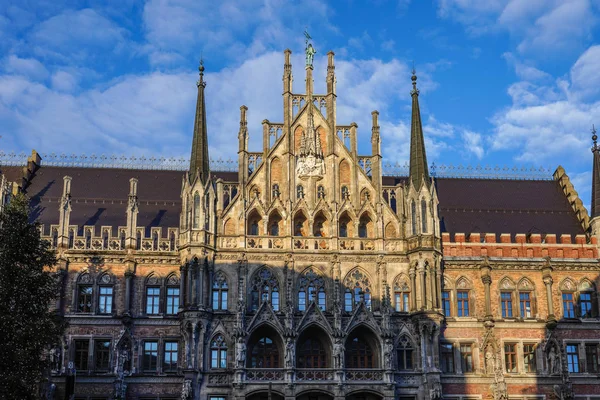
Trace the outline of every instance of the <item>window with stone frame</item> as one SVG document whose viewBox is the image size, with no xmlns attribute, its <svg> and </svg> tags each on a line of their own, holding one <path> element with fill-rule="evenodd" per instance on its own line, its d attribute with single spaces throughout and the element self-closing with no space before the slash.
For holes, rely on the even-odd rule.
<svg viewBox="0 0 600 400">
<path fill-rule="evenodd" d="M 93 281 L 91 277 L 88 273 L 82 273 L 78 278 L 76 289 L 76 311 L 82 313 L 92 313 L 93 309 Z"/>
<path fill-rule="evenodd" d="M 398 369 L 402 371 L 413 370 L 414 368 L 414 349 L 412 343 L 410 339 L 407 335 L 403 335 L 399 340 L 397 346 L 397 359 Z"/>
<path fill-rule="evenodd" d="M 175 315 L 179 312 L 180 298 L 180 284 L 179 279 L 176 275 L 172 274 L 166 280 L 166 306 L 165 315 Z"/>
<path fill-rule="evenodd" d="M 111 314 L 113 311 L 113 287 L 112 283 L 111 276 L 107 274 L 103 274 L 99 280 L 98 295 L 98 314 Z"/>
<path fill-rule="evenodd" d="M 578 344 L 572 344 L 567 344 L 566 347 L 567 367 L 569 373 L 579 373 L 580 371 L 579 361 Z"/>
<path fill-rule="evenodd" d="M 351 311 L 359 304 L 363 302 L 368 309 L 371 309 L 371 293 L 372 293 L 369 276 L 360 268 L 354 268 L 346 277 L 344 281 L 345 291 L 345 311 Z"/>
<path fill-rule="evenodd" d="M 272 195 L 273 199 L 279 198 L 280 197 L 280 193 L 279 184 L 276 183 L 272 185 Z"/>
<path fill-rule="evenodd" d="M 342 186 L 341 189 L 341 198 L 342 202 L 345 200 L 349 199 L 350 195 L 350 194 L 349 190 L 347 186 Z"/>
<path fill-rule="evenodd" d="M 94 367 L 95 371 L 102 372 L 106 372 L 110 370 L 111 341 L 108 339 L 95 339 L 94 342 Z"/>
<path fill-rule="evenodd" d="M 297 357 L 297 367 L 306 369 L 327 368 L 327 354 L 326 349 L 321 340 L 317 337 L 307 337 L 298 344 Z"/>
<path fill-rule="evenodd" d="M 273 272 L 268 267 L 262 267 L 254 274 L 251 280 L 251 299 L 250 303 L 252 311 L 256 311 L 263 302 L 269 302 L 275 311 L 279 311 L 280 305 L 280 301 L 279 284 Z"/>
<path fill-rule="evenodd" d="M 88 370 L 90 339 L 75 339 L 74 342 L 74 367 L 80 374 Z"/>
<path fill-rule="evenodd" d="M 517 292 L 519 304 L 518 303 L 519 311 L 519 316 L 524 319 L 533 318 L 535 314 L 535 288 L 533 284 L 530 280 L 526 278 L 522 278 L 519 282 L 517 286 Z"/>
<path fill-rule="evenodd" d="M 524 343 L 523 346 L 524 372 L 529 373 L 537 373 L 536 352 L 536 344 L 528 343 Z"/>
<path fill-rule="evenodd" d="M 404 275 L 399 275 L 401 276 L 397 277 L 394 283 L 394 294 L 395 312 L 410 312 L 410 287 L 408 278 Z"/>
<path fill-rule="evenodd" d="M 505 343 L 504 346 L 505 372 L 510 373 L 518 373 L 517 362 L 517 343 Z"/>
<path fill-rule="evenodd" d="M 163 363 L 162 361 L 163 369 L 162 367 L 163 372 L 177 372 L 178 366 L 178 349 L 179 345 L 178 341 L 174 340 L 166 340 L 163 345 Z"/>
<path fill-rule="evenodd" d="M 597 373 L 600 371 L 599 358 L 599 343 L 585 343 L 586 367 L 586 373 Z"/>
<path fill-rule="evenodd" d="M 199 229 L 200 227 L 200 196 L 198 192 L 197 191 L 194 195 L 193 200 L 193 229 Z"/>
<path fill-rule="evenodd" d="M 427 233 L 428 229 L 427 228 L 427 224 L 428 220 L 427 215 L 427 204 L 424 198 L 421 201 L 421 217 L 422 233 Z"/>
<path fill-rule="evenodd" d="M 142 370 L 146 372 L 154 372 L 157 370 L 158 362 L 158 341 L 151 340 L 143 341 L 142 366 Z"/>
<path fill-rule="evenodd" d="M 417 233 L 417 221 L 416 208 L 416 204 L 414 200 L 412 200 L 411 203 L 411 231 L 412 235 L 416 235 Z"/>
<path fill-rule="evenodd" d="M 296 190 L 296 197 L 298 200 L 303 199 L 304 199 L 305 196 L 304 191 L 304 187 L 301 185 L 297 185 Z"/>
<path fill-rule="evenodd" d="M 451 294 L 450 290 L 443 290 L 442 293 L 442 309 L 445 317 L 450 317 L 451 315 Z"/>
<path fill-rule="evenodd" d="M 325 199 L 325 189 L 323 185 L 319 185 L 317 189 L 317 198 L 320 199 Z"/>
<path fill-rule="evenodd" d="M 161 292 L 160 281 L 158 277 L 154 275 L 150 275 L 146 280 L 145 285 L 145 311 L 146 315 L 159 315 L 160 311 L 160 300 Z"/>
<path fill-rule="evenodd" d="M 253 344 L 250 354 L 250 368 L 279 368 L 279 351 L 276 344 L 270 336 L 262 336 Z"/>
<path fill-rule="evenodd" d="M 513 310 L 514 302 L 514 294 L 516 290 L 516 286 L 510 278 L 506 277 L 501 280 L 499 284 L 500 294 L 500 302 L 501 318 L 514 318 L 514 308 Z"/>
<path fill-rule="evenodd" d="M 578 289 L 578 313 L 580 318 L 591 318 L 597 316 L 597 312 L 596 308 L 597 304 L 596 292 L 594 284 L 587 280 L 588 279 L 583 279 L 580 283 Z"/>
<path fill-rule="evenodd" d="M 456 317 L 470 317 L 472 313 L 471 308 L 472 282 L 465 277 L 461 277 L 457 280 L 456 287 Z"/>
<path fill-rule="evenodd" d="M 227 345 L 223 335 L 219 334 L 212 338 L 210 347 L 211 351 L 210 361 L 211 369 L 227 369 Z"/>
<path fill-rule="evenodd" d="M 228 309 L 228 285 L 227 280 L 225 275 L 222 271 L 218 271 L 215 275 L 213 280 L 212 295 L 212 306 L 214 310 L 223 310 L 223 311 Z"/>
<path fill-rule="evenodd" d="M 454 358 L 454 349 L 452 343 L 440 343 L 440 367 L 443 373 L 455 373 Z"/>
<path fill-rule="evenodd" d="M 346 368 L 357 369 L 375 368 L 375 352 L 371 342 L 367 336 L 367 333 L 363 331 L 357 330 L 350 335 L 346 342 L 345 357 L 345 364 Z"/>
<path fill-rule="evenodd" d="M 298 285 L 298 311 L 305 311 L 313 300 L 321 310 L 325 310 L 326 304 L 325 280 L 322 276 L 316 273 L 312 267 L 310 267 L 300 276 Z"/>
<path fill-rule="evenodd" d="M 471 343 L 461 343 L 460 346 L 461 365 L 463 373 L 470 373 L 474 372 L 473 355 L 473 347 Z"/>
<path fill-rule="evenodd" d="M 571 319 L 576 317 L 575 310 L 575 306 L 576 286 L 571 279 L 568 278 L 562 281 L 559 287 L 561 292 L 562 304 L 563 318 Z"/>
</svg>

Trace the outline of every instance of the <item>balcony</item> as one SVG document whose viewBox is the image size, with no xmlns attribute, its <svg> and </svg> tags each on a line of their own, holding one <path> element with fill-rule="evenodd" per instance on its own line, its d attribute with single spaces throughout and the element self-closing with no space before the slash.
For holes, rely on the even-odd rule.
<svg viewBox="0 0 600 400">
<path fill-rule="evenodd" d="M 219 247 L 227 249 L 242 248 L 260 250 L 268 249 L 277 250 L 290 250 L 312 252 L 320 250 L 336 250 L 352 252 L 353 251 L 382 251 L 401 252 L 406 250 L 405 240 L 399 239 L 352 238 L 313 237 L 299 236 L 269 236 L 250 235 L 246 236 L 220 236 L 218 241 Z"/>
<path fill-rule="evenodd" d="M 333 381 L 335 376 L 335 371 L 332 369 L 296 369 L 296 381 L 304 382 L 323 381 Z"/>
</svg>

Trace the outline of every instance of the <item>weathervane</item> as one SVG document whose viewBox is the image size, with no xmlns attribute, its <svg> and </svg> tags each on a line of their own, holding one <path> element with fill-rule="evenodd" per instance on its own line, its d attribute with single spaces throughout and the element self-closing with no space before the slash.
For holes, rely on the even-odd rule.
<svg viewBox="0 0 600 400">
<path fill-rule="evenodd" d="M 593 144 L 592 151 L 594 152 L 599 150 L 600 149 L 597 144 L 597 138 L 598 140 L 597 132 L 593 123 L 592 127 L 592 131 L 591 129 L 592 135 Z"/>
<path fill-rule="evenodd" d="M 308 32 L 306 28 L 304 32 L 305 38 L 305 47 L 306 61 L 306 65 L 307 67 L 311 67 L 313 66 L 314 56 L 316 54 L 316 50 L 314 48 L 310 42 L 309 44 L 309 40 L 312 40 L 312 38 Z"/>
</svg>

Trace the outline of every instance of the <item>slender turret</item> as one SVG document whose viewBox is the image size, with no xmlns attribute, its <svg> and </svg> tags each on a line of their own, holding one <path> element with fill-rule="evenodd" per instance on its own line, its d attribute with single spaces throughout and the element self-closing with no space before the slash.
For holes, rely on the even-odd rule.
<svg viewBox="0 0 600 400">
<path fill-rule="evenodd" d="M 591 217 L 592 219 L 600 215 L 600 146 L 597 145 L 597 133 L 593 125 L 592 132 L 592 136 L 593 144 L 592 148 L 593 158 L 593 165 L 592 188 L 591 211 Z"/>
<path fill-rule="evenodd" d="M 424 182 L 429 187 L 429 177 L 424 140 L 418 99 L 419 91 L 416 85 L 417 77 L 413 68 L 411 80 L 413 87 L 411 91 L 412 101 L 411 133 L 410 156 L 410 179 L 411 183 L 418 192 Z"/>
<path fill-rule="evenodd" d="M 206 112 L 204 91 L 206 84 L 203 78 L 204 72 L 204 67 L 202 59 L 199 68 L 199 79 L 197 83 L 198 90 L 193 139 L 190 163 L 189 176 L 190 182 L 193 182 L 197 174 L 203 182 L 207 179 L 209 171 L 209 167 L 208 144 L 207 135 Z"/>
</svg>

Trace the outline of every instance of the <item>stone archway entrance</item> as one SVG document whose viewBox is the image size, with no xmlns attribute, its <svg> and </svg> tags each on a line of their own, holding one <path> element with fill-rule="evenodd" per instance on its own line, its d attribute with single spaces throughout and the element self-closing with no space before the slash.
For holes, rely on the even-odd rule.
<svg viewBox="0 0 600 400">
<path fill-rule="evenodd" d="M 382 400 L 383 396 L 374 393 L 368 392 L 355 392 L 350 395 L 346 396 L 346 400 Z"/>
<path fill-rule="evenodd" d="M 284 397 L 277 393 L 270 392 L 266 391 L 262 391 L 260 392 L 256 392 L 251 394 L 247 396 L 246 397 L 247 400 L 284 400 Z"/>
<path fill-rule="evenodd" d="M 335 398 L 334 397 L 326 393 L 320 392 L 305 392 L 295 398 L 298 400 L 332 400 Z"/>
</svg>

